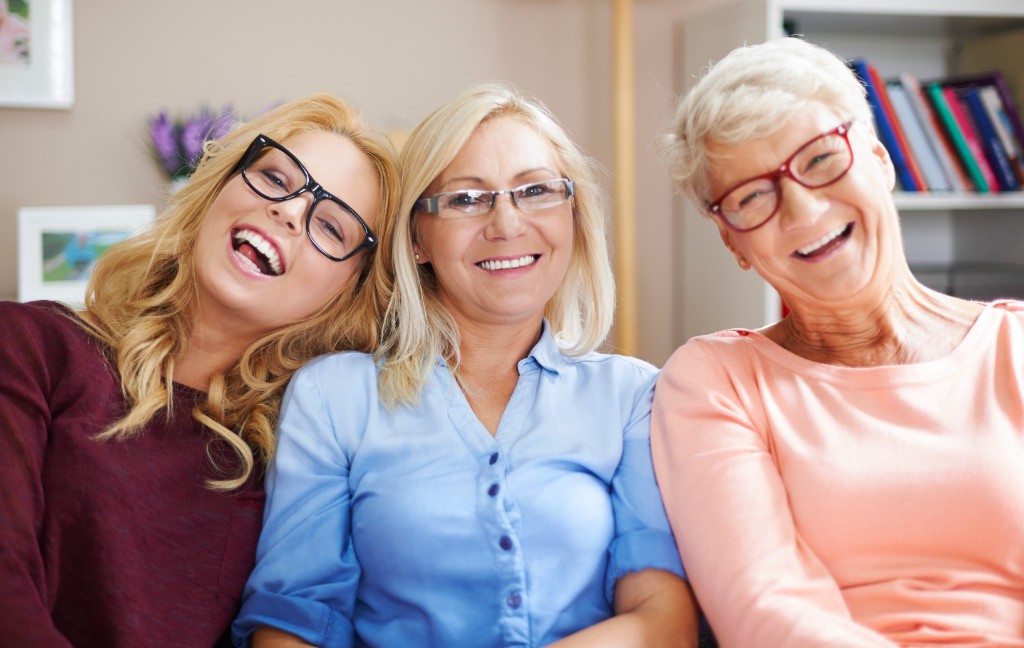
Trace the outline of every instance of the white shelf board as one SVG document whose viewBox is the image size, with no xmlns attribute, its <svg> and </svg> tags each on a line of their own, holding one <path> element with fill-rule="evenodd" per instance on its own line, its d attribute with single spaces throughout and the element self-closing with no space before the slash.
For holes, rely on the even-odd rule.
<svg viewBox="0 0 1024 648">
<path fill-rule="evenodd" d="M 894 192 L 893 196 L 897 207 L 901 211 L 971 210 L 1024 209 L 1024 191 L 986 194 L 968 193 L 930 193 Z"/>
<path fill-rule="evenodd" d="M 956 17 L 963 16 L 985 17 L 989 16 L 1006 18 L 1011 17 L 1024 17 L 1024 3 L 1019 0 L 972 0 L 968 2 L 961 0 L 775 0 L 775 6 L 782 11 L 801 11 L 821 13 L 942 16 Z"/>
</svg>

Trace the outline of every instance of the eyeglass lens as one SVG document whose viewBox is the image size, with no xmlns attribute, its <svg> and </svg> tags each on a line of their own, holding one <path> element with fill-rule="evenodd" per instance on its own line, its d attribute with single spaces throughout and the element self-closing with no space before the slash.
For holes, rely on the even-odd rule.
<svg viewBox="0 0 1024 648">
<path fill-rule="evenodd" d="M 481 215 L 491 211 L 499 195 L 508 193 L 516 206 L 522 209 L 532 211 L 546 209 L 563 204 L 571 193 L 567 179 L 560 178 L 539 182 L 531 183 L 509 190 L 497 191 L 475 190 L 464 190 L 444 193 L 437 196 L 437 213 L 456 212 L 455 215 Z"/>
<path fill-rule="evenodd" d="M 788 176 L 807 188 L 818 188 L 838 180 L 852 165 L 852 152 L 844 135 L 835 131 L 831 131 L 815 138 L 799 149 L 790 159 L 784 171 L 754 179 L 735 188 L 720 200 L 720 212 L 729 223 L 739 229 L 752 229 L 770 218 L 777 211 L 780 191 L 779 178 Z"/>
<path fill-rule="evenodd" d="M 318 248 L 330 256 L 340 259 L 354 252 L 364 242 L 366 235 L 361 223 L 354 214 L 337 201 L 327 197 L 316 198 L 313 208 L 307 219 L 308 235 Z M 243 169 L 244 178 L 256 193 L 267 199 L 277 201 L 289 199 L 300 194 L 309 184 L 307 173 L 294 159 L 279 149 L 269 145 L 263 147 Z"/>
</svg>

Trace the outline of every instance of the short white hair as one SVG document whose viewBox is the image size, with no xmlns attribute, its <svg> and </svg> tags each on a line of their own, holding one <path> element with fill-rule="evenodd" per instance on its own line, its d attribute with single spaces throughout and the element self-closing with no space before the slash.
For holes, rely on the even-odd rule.
<svg viewBox="0 0 1024 648">
<path fill-rule="evenodd" d="M 738 48 L 707 69 L 694 87 L 679 100 L 675 114 L 660 144 L 672 179 L 681 193 L 705 207 L 710 201 L 709 142 L 731 145 L 776 134 L 792 115 L 813 101 L 823 103 L 841 116 L 860 121 L 871 127 L 871 111 L 863 84 L 846 62 L 828 50 L 795 37 L 788 37 Z"/>
</svg>

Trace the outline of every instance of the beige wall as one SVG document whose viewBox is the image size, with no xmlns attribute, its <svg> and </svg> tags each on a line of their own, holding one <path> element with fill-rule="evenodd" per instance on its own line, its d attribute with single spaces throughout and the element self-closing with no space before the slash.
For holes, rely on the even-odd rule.
<svg viewBox="0 0 1024 648">
<path fill-rule="evenodd" d="M 16 215 L 18 207 L 147 203 L 160 204 L 166 184 L 146 150 L 146 117 L 161 109 L 186 113 L 206 104 L 252 114 L 271 103 L 319 90 L 335 91 L 359 104 L 374 122 L 386 129 L 409 129 L 435 105 L 473 81 L 502 78 L 543 99 L 587 152 L 611 169 L 611 0 L 384 0 L 362 1 L 188 0 L 159 4 L 121 0 L 79 0 L 74 7 L 75 104 L 71 110 L 0 109 L 0 297 L 13 298 L 17 291 Z M 670 114 L 676 85 L 673 40 L 677 18 L 700 0 L 635 0 L 638 114 L 638 203 L 639 355 L 659 365 L 680 341 L 672 339 L 674 198 L 666 176 L 650 144 Z"/>
</svg>

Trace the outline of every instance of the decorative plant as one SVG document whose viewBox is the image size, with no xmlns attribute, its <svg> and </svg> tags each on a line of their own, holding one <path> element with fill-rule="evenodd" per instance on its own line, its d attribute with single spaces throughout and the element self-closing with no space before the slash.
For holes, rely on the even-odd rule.
<svg viewBox="0 0 1024 648">
<path fill-rule="evenodd" d="M 187 179 L 194 171 L 202 156 L 203 145 L 206 141 L 215 140 L 227 133 L 237 121 L 234 112 L 228 108 L 218 113 L 204 106 L 195 114 L 191 116 L 174 118 L 166 111 L 162 111 L 148 120 L 151 149 L 161 168 L 172 181 Z"/>
</svg>

